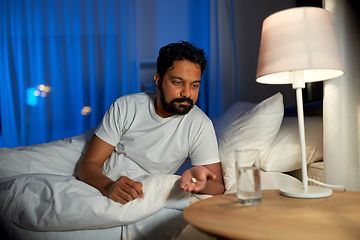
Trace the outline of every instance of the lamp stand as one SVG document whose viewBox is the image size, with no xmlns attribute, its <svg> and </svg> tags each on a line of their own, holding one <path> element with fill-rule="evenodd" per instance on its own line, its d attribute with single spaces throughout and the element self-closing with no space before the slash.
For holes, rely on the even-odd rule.
<svg viewBox="0 0 360 240">
<path fill-rule="evenodd" d="M 308 186 L 307 164 L 306 159 L 306 155 L 305 134 L 303 105 L 302 90 L 305 86 L 304 77 L 303 78 L 304 71 L 294 71 L 290 73 L 293 80 L 293 89 L 296 89 L 297 110 L 298 116 L 298 120 L 300 140 L 301 155 L 302 169 L 302 179 L 303 185 L 301 189 L 301 187 L 291 186 L 280 188 L 280 194 L 288 197 L 301 198 L 318 198 L 327 197 L 332 195 L 332 189 L 324 187 L 314 186 Z"/>
</svg>

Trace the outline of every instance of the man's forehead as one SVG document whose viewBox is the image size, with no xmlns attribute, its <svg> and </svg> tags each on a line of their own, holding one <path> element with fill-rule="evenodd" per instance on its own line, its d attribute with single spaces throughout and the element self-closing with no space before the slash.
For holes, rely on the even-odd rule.
<svg viewBox="0 0 360 240">
<path fill-rule="evenodd" d="M 179 76 L 175 74 L 174 74 L 170 76 L 170 79 L 176 79 L 184 81 L 187 79 L 185 79 L 181 76 Z M 191 82 L 193 83 L 201 83 L 201 79 L 196 79 Z"/>
</svg>

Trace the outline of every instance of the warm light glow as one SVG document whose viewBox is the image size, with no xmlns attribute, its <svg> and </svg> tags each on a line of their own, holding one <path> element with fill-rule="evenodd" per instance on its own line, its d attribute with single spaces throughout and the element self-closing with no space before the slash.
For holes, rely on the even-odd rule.
<svg viewBox="0 0 360 240">
<path fill-rule="evenodd" d="M 40 91 L 44 91 L 45 89 L 45 85 L 39 85 L 38 88 Z"/>
<path fill-rule="evenodd" d="M 88 115 L 92 110 L 90 106 L 84 106 L 82 110 L 81 109 L 81 114 L 84 115 Z"/>
<path fill-rule="evenodd" d="M 314 82 L 327 80 L 329 79 L 338 77 L 344 74 L 345 73 L 341 70 L 331 69 L 315 69 L 311 70 L 304 70 L 303 69 L 305 82 Z M 264 76 L 260 76 L 257 78 L 257 82 L 267 84 L 289 84 L 290 79 L 291 71 L 283 71 L 285 72 L 272 73 Z"/>
<path fill-rule="evenodd" d="M 47 95 L 51 90 L 51 88 L 50 87 L 43 84 L 40 84 L 42 85 L 38 85 L 35 89 L 35 87 L 28 88 L 27 91 L 27 105 L 32 106 L 36 106 L 38 102 L 37 97 L 41 96 L 41 97 L 45 98 Z"/>
<path fill-rule="evenodd" d="M 51 88 L 50 87 L 43 84 L 39 85 L 37 87 L 38 91 L 37 89 L 36 93 L 34 91 L 34 94 L 36 94 L 35 96 L 37 96 L 46 97 L 48 92 L 52 91 L 51 90 Z"/>
<path fill-rule="evenodd" d="M 310 7 L 299 7 L 281 11 L 270 16 L 264 20 L 263 25 L 256 78 L 257 82 L 269 84 L 291 84 L 296 91 L 296 96 L 301 154 L 302 172 L 302 178 L 303 184 L 302 188 L 297 186 L 289 186 L 280 188 L 280 194 L 285 196 L 299 198 L 317 198 L 332 196 L 332 189 L 315 186 L 308 186 L 308 181 L 306 153 L 305 132 L 302 91 L 305 87 L 305 83 L 310 82 L 326 80 L 344 75 L 344 67 L 342 63 L 331 18 L 329 12 L 322 8 Z"/>
<path fill-rule="evenodd" d="M 303 82 L 309 82 L 322 81 L 338 77 L 344 74 L 344 68 L 341 59 L 330 14 L 326 9 L 312 7 L 300 7 L 281 11 L 270 16 L 264 20 L 263 24 L 257 72 L 256 78 L 257 82 L 268 84 L 292 84 L 292 72 L 299 71 L 303 71 Z"/>
</svg>

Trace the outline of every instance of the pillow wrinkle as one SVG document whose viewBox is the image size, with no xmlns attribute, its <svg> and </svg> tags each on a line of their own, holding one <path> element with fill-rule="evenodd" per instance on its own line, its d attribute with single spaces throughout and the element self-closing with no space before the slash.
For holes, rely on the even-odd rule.
<svg viewBox="0 0 360 240">
<path fill-rule="evenodd" d="M 298 122 L 297 117 L 285 117 L 278 133 L 275 139 L 260 161 L 261 168 L 266 171 L 288 172 L 301 168 L 301 155 L 299 135 Z M 323 138 L 322 117 L 319 116 L 315 117 L 304 117 L 305 127 L 306 162 L 309 164 L 317 161 L 323 159 Z"/>
<path fill-rule="evenodd" d="M 218 138 L 219 146 L 219 152 L 224 178 L 225 188 L 228 189 L 236 182 L 236 178 L 234 152 L 239 149 L 256 149 L 260 150 L 260 157 L 262 157 L 270 146 L 276 135 L 280 127 L 282 120 L 284 111 L 282 94 L 278 93 L 257 104 L 245 102 L 237 102 L 224 113 L 218 120 L 215 125 L 215 130 Z M 247 162 L 246 165 L 252 166 L 254 162 Z"/>
</svg>

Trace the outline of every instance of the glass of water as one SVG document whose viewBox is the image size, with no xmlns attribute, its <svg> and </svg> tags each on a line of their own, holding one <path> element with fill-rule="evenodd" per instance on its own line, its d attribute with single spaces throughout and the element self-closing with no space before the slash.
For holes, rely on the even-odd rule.
<svg viewBox="0 0 360 240">
<path fill-rule="evenodd" d="M 261 203 L 261 193 L 260 170 L 260 163 L 259 150 L 255 149 L 241 149 L 235 151 L 236 171 L 237 180 L 236 185 L 237 183 L 237 196 L 239 204 L 249 205 L 253 205 Z"/>
</svg>

